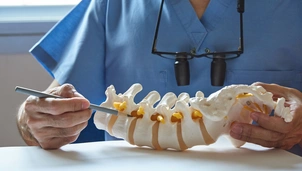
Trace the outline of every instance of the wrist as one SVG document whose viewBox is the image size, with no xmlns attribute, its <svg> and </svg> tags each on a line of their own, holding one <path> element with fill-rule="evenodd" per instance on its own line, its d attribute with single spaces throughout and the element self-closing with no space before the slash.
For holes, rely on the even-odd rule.
<svg viewBox="0 0 302 171">
<path fill-rule="evenodd" d="M 19 111 L 17 115 L 17 126 L 20 134 L 26 144 L 30 146 L 39 146 L 39 144 L 35 137 L 32 134 L 30 130 L 30 129 L 27 124 L 27 120 L 25 116 L 24 107 L 24 102 L 20 107 Z"/>
</svg>

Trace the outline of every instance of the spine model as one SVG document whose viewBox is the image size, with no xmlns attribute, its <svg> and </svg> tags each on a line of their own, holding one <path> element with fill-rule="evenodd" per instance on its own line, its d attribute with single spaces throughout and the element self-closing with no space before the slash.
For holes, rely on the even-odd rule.
<svg viewBox="0 0 302 171">
<path fill-rule="evenodd" d="M 285 122 L 290 122 L 293 117 L 288 107 L 284 107 L 285 98 L 279 98 L 274 102 L 272 98 L 272 93 L 264 91 L 266 90 L 259 86 L 237 85 L 227 86 L 205 98 L 202 92 L 198 91 L 194 97 L 190 97 L 187 93 L 181 93 L 178 97 L 173 93 L 166 93 L 161 100 L 158 91 L 152 91 L 143 99 L 137 105 L 134 101 L 134 97 L 142 90 L 141 84 L 134 84 L 123 94 L 117 94 L 113 85 L 109 86 L 105 92 L 107 99 L 100 106 L 118 110 L 118 115 L 113 115 L 101 112 L 96 112 L 94 118 L 94 122 L 97 128 L 106 131 L 111 135 L 125 140 L 131 144 L 139 146 L 147 146 L 159 150 L 166 149 L 185 150 L 197 145 L 208 145 L 214 143 L 220 136 L 225 135 L 229 138 L 234 146 L 239 147 L 246 143 L 229 137 L 230 126 L 234 121 L 246 123 L 252 123 L 250 116 L 251 112 L 255 111 L 264 113 L 268 115 L 274 110 L 274 114 L 284 118 Z"/>
</svg>

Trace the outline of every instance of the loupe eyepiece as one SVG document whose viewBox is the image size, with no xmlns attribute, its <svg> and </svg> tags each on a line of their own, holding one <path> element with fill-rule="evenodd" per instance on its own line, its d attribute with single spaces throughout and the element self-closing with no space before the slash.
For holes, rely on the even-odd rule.
<svg viewBox="0 0 302 171">
<path fill-rule="evenodd" d="M 182 86 L 189 85 L 190 83 L 190 71 L 189 64 L 188 60 L 186 56 L 177 56 L 174 65 L 175 75 L 177 83 L 178 86 Z"/>
<path fill-rule="evenodd" d="M 225 76 L 226 72 L 226 68 L 225 55 L 215 55 L 211 63 L 211 85 L 214 86 L 223 86 L 224 84 Z"/>
</svg>

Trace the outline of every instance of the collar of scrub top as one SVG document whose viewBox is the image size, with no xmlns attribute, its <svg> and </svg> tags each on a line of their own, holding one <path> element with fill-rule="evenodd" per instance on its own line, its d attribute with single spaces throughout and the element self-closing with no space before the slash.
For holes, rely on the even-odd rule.
<svg viewBox="0 0 302 171">
<path fill-rule="evenodd" d="M 211 50 L 207 48 L 205 49 L 205 53 L 201 54 L 196 54 L 196 50 L 195 48 L 189 52 L 172 52 L 158 51 L 156 47 L 157 38 L 160 24 L 164 0 L 161 0 L 160 8 L 156 25 L 156 28 L 153 41 L 152 49 L 152 53 L 164 58 L 173 59 L 175 60 L 175 73 L 178 85 L 180 86 L 189 84 L 189 78 L 190 76 L 189 71 L 188 60 L 195 58 L 207 57 L 208 58 L 213 59 L 212 63 L 211 72 L 211 82 L 213 86 L 222 86 L 224 82 L 226 65 L 225 60 L 237 58 L 242 54 L 244 50 L 243 35 L 243 22 L 244 4 L 244 0 L 237 0 L 237 10 L 240 15 L 240 34 L 239 41 L 240 43 L 238 49 L 235 51 L 215 52 L 211 52 Z"/>
</svg>

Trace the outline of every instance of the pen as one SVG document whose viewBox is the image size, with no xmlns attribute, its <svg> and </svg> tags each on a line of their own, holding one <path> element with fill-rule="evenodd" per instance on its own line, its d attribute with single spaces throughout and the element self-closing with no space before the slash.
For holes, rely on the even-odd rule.
<svg viewBox="0 0 302 171">
<path fill-rule="evenodd" d="M 53 95 L 45 93 L 35 90 L 18 86 L 16 86 L 15 91 L 19 93 L 35 96 L 41 98 L 45 98 L 49 97 L 54 98 L 63 98 L 65 97 L 56 96 L 58 95 Z M 116 110 L 111 109 L 99 106 L 94 104 L 90 104 L 90 106 L 89 108 L 94 110 L 103 112 L 116 115 L 118 114 L 118 111 Z"/>
</svg>

